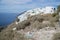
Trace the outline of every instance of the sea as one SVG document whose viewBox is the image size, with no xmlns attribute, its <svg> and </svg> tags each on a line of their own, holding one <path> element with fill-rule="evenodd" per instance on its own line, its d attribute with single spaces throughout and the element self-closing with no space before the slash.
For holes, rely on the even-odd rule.
<svg viewBox="0 0 60 40">
<path fill-rule="evenodd" d="M 19 15 L 19 13 L 0 13 L 0 26 L 6 26 L 10 24 L 16 19 L 17 15 Z"/>
</svg>

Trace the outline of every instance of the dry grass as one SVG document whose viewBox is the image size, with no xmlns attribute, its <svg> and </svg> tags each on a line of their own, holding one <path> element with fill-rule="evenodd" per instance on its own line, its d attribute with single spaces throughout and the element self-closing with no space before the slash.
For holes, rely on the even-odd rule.
<svg viewBox="0 0 60 40">
<path fill-rule="evenodd" d="M 18 29 L 25 29 L 25 27 L 29 26 L 35 28 L 41 28 L 50 26 L 51 27 L 55 27 L 55 24 L 54 23 L 58 22 L 59 18 L 58 20 L 58 15 L 56 14 L 46 14 L 44 15 L 37 15 L 29 17 L 28 18 L 28 19 L 18 24 L 17 30 Z M 50 23 L 43 24 L 42 22 L 44 21 L 49 21 Z"/>
<path fill-rule="evenodd" d="M 35 28 L 40 29 L 41 29 L 48 26 L 51 27 L 55 27 L 55 24 L 60 21 L 58 21 L 59 19 L 58 15 L 53 14 L 55 15 L 51 14 L 46 14 L 48 15 L 44 15 L 40 16 L 42 15 L 37 15 L 30 17 L 26 20 L 22 22 L 17 25 L 14 23 L 13 23 L 6 28 L 6 30 L 2 31 L 0 34 L 0 40 L 15 40 L 12 38 L 16 38 L 18 40 L 29 40 L 23 37 L 25 36 L 18 34 L 15 33 L 11 30 L 15 27 L 18 29 L 16 30 L 25 29 L 27 27 Z M 54 36 L 54 39 L 52 40 L 60 40 L 60 33 L 56 33 Z M 46 24 L 41 23 L 44 21 L 49 21 L 51 23 L 44 23 Z M 53 16 L 52 17 L 52 15 L 53 15 Z M 18 21 L 19 21 L 19 20 L 18 19 Z"/>
<path fill-rule="evenodd" d="M 12 40 L 14 36 L 13 32 L 12 34 L 13 31 L 4 31 L 6 32 L 1 32 L 0 35 L 0 40 Z"/>
<path fill-rule="evenodd" d="M 14 33 L 11 29 L 11 31 L 7 31 L 3 32 L 0 33 L 0 40 L 28 40 L 28 39 L 24 37 L 24 35 L 16 33 L 14 30 Z"/>
<path fill-rule="evenodd" d="M 60 32 L 59 32 L 55 34 L 54 33 L 53 40 L 60 40 Z"/>
<path fill-rule="evenodd" d="M 24 21 L 18 24 L 17 30 L 22 29 L 26 29 L 24 28 L 30 25 L 30 22 L 27 20 Z"/>
</svg>

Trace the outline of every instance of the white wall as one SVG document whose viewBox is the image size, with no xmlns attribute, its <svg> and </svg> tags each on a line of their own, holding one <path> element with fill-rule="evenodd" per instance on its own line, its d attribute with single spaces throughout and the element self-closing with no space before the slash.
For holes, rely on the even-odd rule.
<svg viewBox="0 0 60 40">
<path fill-rule="evenodd" d="M 45 13 L 52 13 L 50 14 L 54 13 L 54 7 L 46 7 L 45 10 L 44 14 Z"/>
</svg>

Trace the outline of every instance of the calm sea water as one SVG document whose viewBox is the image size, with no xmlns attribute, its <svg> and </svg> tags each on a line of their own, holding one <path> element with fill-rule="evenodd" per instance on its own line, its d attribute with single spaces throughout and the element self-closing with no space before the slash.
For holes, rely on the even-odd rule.
<svg viewBox="0 0 60 40">
<path fill-rule="evenodd" d="M 18 14 L 19 13 L 0 13 L 0 26 L 5 26 L 13 22 L 16 18 Z"/>
</svg>

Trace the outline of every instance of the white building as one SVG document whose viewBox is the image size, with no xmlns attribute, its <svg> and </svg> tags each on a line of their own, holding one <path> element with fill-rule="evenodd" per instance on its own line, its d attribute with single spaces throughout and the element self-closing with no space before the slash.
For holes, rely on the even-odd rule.
<svg viewBox="0 0 60 40">
<path fill-rule="evenodd" d="M 31 10 L 29 10 L 25 13 L 32 15 L 34 15 L 42 13 L 44 14 L 51 13 L 51 14 L 54 13 L 55 9 L 54 7 L 48 6 L 44 8 L 38 8 Z"/>
<path fill-rule="evenodd" d="M 26 11 L 26 12 L 21 15 L 20 14 L 17 18 L 21 21 L 15 23 L 17 24 L 25 20 L 27 20 L 27 17 L 30 16 L 31 16 L 39 14 L 49 14 L 50 12 L 50 14 L 54 13 L 55 9 L 54 7 L 48 6 L 49 7 L 42 8 L 38 8 Z"/>
<path fill-rule="evenodd" d="M 46 7 L 44 11 L 42 12 L 47 13 L 52 13 L 50 14 L 54 13 L 55 9 L 54 7 Z"/>
</svg>

